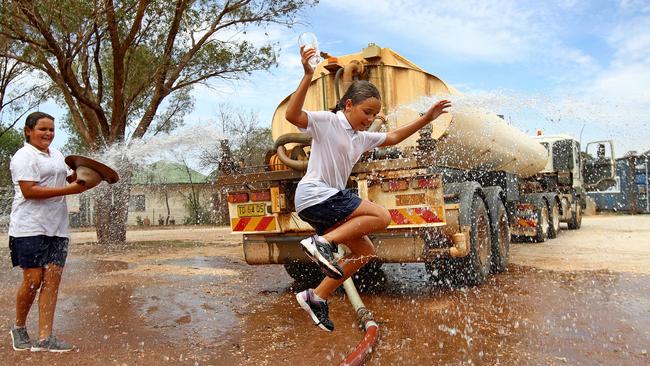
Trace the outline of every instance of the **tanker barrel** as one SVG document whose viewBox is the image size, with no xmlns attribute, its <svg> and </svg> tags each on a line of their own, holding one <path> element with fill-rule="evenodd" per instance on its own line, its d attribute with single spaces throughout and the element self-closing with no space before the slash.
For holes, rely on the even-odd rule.
<svg viewBox="0 0 650 366">
<path fill-rule="evenodd" d="M 417 118 L 422 111 L 404 107 L 420 103 L 424 97 L 436 96 L 441 99 L 453 99 L 450 113 L 443 114 L 431 124 L 431 136 L 421 139 L 418 132 L 398 144 L 397 148 L 403 151 L 417 151 L 418 140 L 436 141 L 424 154 L 432 154 L 426 159 L 435 165 L 470 170 L 493 171 L 503 171 L 525 177 L 533 175 L 543 170 L 547 163 L 548 153 L 542 145 L 492 112 L 470 106 L 454 104 L 453 98 L 461 93 L 437 77 L 428 73 L 391 49 L 374 46 L 370 51 L 337 57 L 341 66 L 362 62 L 365 72 L 360 77 L 373 83 L 380 90 L 382 107 L 380 114 L 386 116 L 385 131 L 393 130 Z M 311 111 L 328 110 L 338 102 L 335 87 L 336 66 L 323 62 L 318 65 L 308 89 L 303 108 Z M 284 116 L 289 98 L 288 95 L 275 110 L 271 126 L 273 139 L 278 141 L 285 135 L 299 132 L 297 128 L 285 120 Z M 286 144 L 287 150 L 296 144 Z M 433 101 L 433 97 L 424 99 Z"/>
</svg>

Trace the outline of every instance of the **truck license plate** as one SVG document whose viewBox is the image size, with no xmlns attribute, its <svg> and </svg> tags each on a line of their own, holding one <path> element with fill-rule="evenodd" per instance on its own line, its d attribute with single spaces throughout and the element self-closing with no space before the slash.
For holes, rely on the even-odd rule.
<svg viewBox="0 0 650 366">
<path fill-rule="evenodd" d="M 245 204 L 237 206 L 238 216 L 241 217 L 247 217 L 264 216 L 266 213 L 266 206 L 263 202 L 259 204 Z"/>
</svg>

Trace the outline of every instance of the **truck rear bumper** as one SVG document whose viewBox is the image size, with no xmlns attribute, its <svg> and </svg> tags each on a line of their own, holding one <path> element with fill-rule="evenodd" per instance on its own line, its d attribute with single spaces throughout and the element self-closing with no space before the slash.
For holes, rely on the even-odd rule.
<svg viewBox="0 0 650 366">
<path fill-rule="evenodd" d="M 378 261 L 386 263 L 404 263 L 427 262 L 437 256 L 449 254 L 450 240 L 442 240 L 438 242 L 426 244 L 422 234 L 416 230 L 392 230 L 375 234 L 369 236 L 374 244 Z M 309 234 L 305 233 L 297 233 L 295 234 L 246 234 L 243 238 L 244 257 L 247 263 L 252 265 L 263 264 L 281 264 L 297 262 L 310 262 L 309 258 L 302 252 L 299 242 Z M 443 235 L 429 235 L 429 237 L 446 237 Z"/>
</svg>

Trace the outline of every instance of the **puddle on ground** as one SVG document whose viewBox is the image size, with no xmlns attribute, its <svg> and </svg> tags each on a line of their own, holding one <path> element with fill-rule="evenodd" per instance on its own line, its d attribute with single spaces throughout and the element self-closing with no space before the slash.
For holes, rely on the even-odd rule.
<svg viewBox="0 0 650 366">
<path fill-rule="evenodd" d="M 220 257 L 214 257 L 197 256 L 193 257 L 173 258 L 172 259 L 160 260 L 151 261 L 151 262 L 159 265 L 163 265 L 182 266 L 192 268 L 222 268 L 226 266 L 231 262 L 228 258 Z"/>
<path fill-rule="evenodd" d="M 48 359 L 49 363 L 91 365 L 97 358 L 112 364 L 197 364 L 267 365 L 286 364 L 338 364 L 363 337 L 351 307 L 343 293 L 339 292 L 330 300 L 330 316 L 337 328 L 333 334 L 317 328 L 295 301 L 295 293 L 305 287 L 292 282 L 281 266 L 250 266 L 219 257 L 196 256 L 157 261 L 146 266 L 229 271 L 237 275 L 222 276 L 206 275 L 199 271 L 181 276 L 171 272 L 160 272 L 154 277 L 139 276 L 126 262 L 73 258 L 66 267 L 55 323 L 56 333 L 74 343 L 85 356 L 69 355 L 59 359 Z M 486 364 L 565 365 L 611 364 L 644 365 L 650 362 L 647 353 L 650 342 L 650 276 L 601 271 L 557 272 L 511 265 L 506 273 L 490 277 L 485 285 L 476 288 L 453 290 L 431 284 L 423 265 L 385 265 L 377 277 L 366 279 L 367 285 L 360 295 L 380 325 L 380 339 L 367 365 L 400 365 L 423 364 L 458 365 Z M 0 352 L 8 357 L 7 364 L 38 363 L 45 360 L 42 355 L 30 356 L 29 362 L 2 342 Z M 11 314 L 13 303 L 10 295 L 0 300 L 3 313 Z M 0 272 L 0 282 L 17 282 L 17 272 Z M 37 317 L 31 314 L 29 325 L 34 330 Z M 0 324 L 0 332 L 9 333 L 5 325 Z M 106 276 L 118 272 L 122 276 Z"/>
<path fill-rule="evenodd" d="M 649 276 L 605 272 L 552 272 L 526 267 L 510 266 L 507 273 L 491 277 L 485 285 L 468 289 L 452 290 L 430 284 L 422 265 L 385 265 L 380 286 L 362 293 L 362 299 L 380 324 L 380 341 L 367 365 L 439 364 L 444 365 L 479 364 L 576 365 L 592 364 L 596 360 L 605 364 L 643 365 L 650 361 L 647 354 L 650 337 L 650 303 L 647 297 L 650 290 Z M 270 355 L 276 355 L 281 364 L 316 363 L 338 363 L 363 336 L 357 325 L 353 312 L 344 295 L 335 296 L 330 303 L 331 318 L 336 324 L 334 335 L 319 330 L 295 303 L 293 292 L 285 291 L 271 304 L 265 304 L 243 318 L 242 327 L 249 336 L 242 340 L 240 349 L 248 360 L 263 360 Z M 310 352 L 281 352 L 298 346 Z M 265 328 L 264 337 L 254 330 Z"/>
<path fill-rule="evenodd" d="M 133 265 L 130 266 L 129 263 L 118 261 L 101 260 L 97 260 L 94 264 L 94 272 L 98 274 L 104 274 L 102 273 L 112 272 L 129 269 L 133 267 Z"/>
</svg>

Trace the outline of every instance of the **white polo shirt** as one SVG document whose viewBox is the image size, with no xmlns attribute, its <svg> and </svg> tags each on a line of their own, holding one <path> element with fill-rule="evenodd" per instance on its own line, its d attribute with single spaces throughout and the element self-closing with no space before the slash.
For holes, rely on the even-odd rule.
<svg viewBox="0 0 650 366">
<path fill-rule="evenodd" d="M 64 237 L 69 237 L 67 204 L 64 195 L 45 199 L 24 199 L 18 181 L 32 181 L 43 187 L 63 187 L 67 184 L 66 178 L 71 172 L 65 163 L 63 155 L 57 150 L 50 147 L 49 154 L 37 149 L 28 142 L 23 147 L 17 151 L 11 159 L 10 166 L 15 193 L 13 201 L 8 234 L 14 237 L 21 237 L 41 235 Z"/>
<path fill-rule="evenodd" d="M 307 171 L 299 183 L 295 195 L 296 212 L 324 201 L 344 189 L 353 167 L 357 162 L 363 153 L 380 145 L 385 141 L 386 133 L 361 131 L 354 131 L 343 112 L 315 111 L 317 112 L 307 112 L 308 120 L 307 129 L 299 129 L 312 137 L 311 150 Z"/>
</svg>

